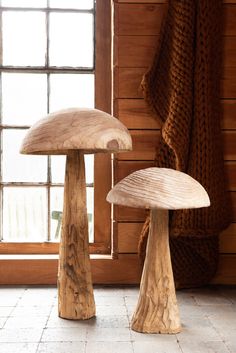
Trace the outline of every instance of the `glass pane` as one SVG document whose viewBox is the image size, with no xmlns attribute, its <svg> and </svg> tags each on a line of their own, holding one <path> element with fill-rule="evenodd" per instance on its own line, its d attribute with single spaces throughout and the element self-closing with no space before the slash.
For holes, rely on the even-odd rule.
<svg viewBox="0 0 236 353">
<path fill-rule="evenodd" d="M 52 187 L 50 190 L 50 203 L 51 211 L 50 209 L 51 225 L 51 240 L 54 241 L 58 241 L 60 240 L 61 226 L 62 221 L 63 203 L 63 198 L 64 188 L 62 187 Z"/>
<path fill-rule="evenodd" d="M 3 237 L 4 241 L 43 241 L 47 240 L 47 206 L 46 189 L 39 187 L 7 187 L 3 188 Z"/>
<path fill-rule="evenodd" d="M 91 67 L 93 67 L 93 14 L 71 13 L 51 13 L 50 18 L 50 25 L 49 36 L 50 40 L 49 53 L 49 59 L 50 65 L 55 66 Z"/>
<path fill-rule="evenodd" d="M 19 151 L 22 141 L 26 133 L 26 130 L 3 130 L 3 147 L 2 166 L 3 182 L 47 182 L 47 156 L 41 156 L 21 155 Z"/>
<path fill-rule="evenodd" d="M 86 188 L 87 196 L 87 210 L 88 218 L 89 224 L 88 222 L 89 230 L 89 242 L 94 242 L 94 188 L 90 187 L 89 187 Z"/>
<path fill-rule="evenodd" d="M 85 165 L 86 179 L 86 183 L 89 184 L 94 183 L 94 155 L 92 154 L 90 155 L 85 155 Z"/>
<path fill-rule="evenodd" d="M 2 106 L 3 124 L 14 125 L 31 125 L 47 113 L 47 78 L 46 74 L 42 74 L 2 73 Z"/>
<path fill-rule="evenodd" d="M 52 182 L 55 183 L 64 183 L 65 172 L 65 168 L 66 156 L 51 156 L 51 172 Z M 85 155 L 85 165 L 86 179 L 86 183 L 89 184 L 94 182 L 94 155 Z"/>
<path fill-rule="evenodd" d="M 74 107 L 83 107 L 94 108 L 94 74 L 50 74 L 50 112 L 54 111 L 67 108 Z"/>
<path fill-rule="evenodd" d="M 33 7 L 31 8 L 40 7 L 46 7 L 47 5 L 47 0 L 1 0 L 1 2 L 2 6 L 11 7 Z"/>
<path fill-rule="evenodd" d="M 30 66 L 41 66 L 45 65 L 46 41 L 46 18 L 44 12 L 34 12 L 4 11 L 2 16 L 3 30 L 3 65 Z"/>
<path fill-rule="evenodd" d="M 63 196 L 64 188 L 62 187 L 52 187 L 51 190 L 51 213 L 50 211 L 51 217 L 51 240 L 59 240 L 60 236 L 61 228 L 62 217 L 63 205 Z M 89 242 L 93 242 L 94 240 L 93 224 L 94 224 L 93 218 L 93 214 L 94 206 L 93 208 L 94 200 L 94 193 L 93 188 L 88 187 L 90 188 L 86 188 L 87 194 L 87 209 L 89 225 Z"/>
<path fill-rule="evenodd" d="M 64 183 L 65 172 L 65 168 L 66 156 L 51 156 L 51 174 L 52 182 L 55 183 Z"/>
<path fill-rule="evenodd" d="M 84 9 L 89 9 L 93 8 L 93 0 L 50 0 L 50 7 L 59 8 Z"/>
</svg>

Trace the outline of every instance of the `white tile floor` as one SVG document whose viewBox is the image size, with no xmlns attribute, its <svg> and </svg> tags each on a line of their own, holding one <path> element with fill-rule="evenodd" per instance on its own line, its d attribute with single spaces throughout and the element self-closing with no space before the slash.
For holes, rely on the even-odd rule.
<svg viewBox="0 0 236 353">
<path fill-rule="evenodd" d="M 138 288 L 132 287 L 95 287 L 95 295 L 97 311 L 97 317 L 83 322 L 59 319 L 57 315 L 57 291 L 55 287 L 12 287 L 0 286 L 0 353 L 230 353 L 236 353 L 236 287 L 211 287 L 192 290 L 177 291 L 177 293 L 183 327 L 183 332 L 177 335 L 169 335 L 141 334 L 130 330 L 130 320 L 137 300 Z"/>
</svg>

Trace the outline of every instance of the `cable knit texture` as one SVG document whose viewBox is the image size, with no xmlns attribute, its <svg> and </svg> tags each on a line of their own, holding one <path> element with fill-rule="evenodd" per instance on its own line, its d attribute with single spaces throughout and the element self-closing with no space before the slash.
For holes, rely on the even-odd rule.
<svg viewBox="0 0 236 353">
<path fill-rule="evenodd" d="M 170 224 L 170 243 L 172 254 L 173 268 L 176 282 L 179 287 L 188 287 L 207 283 L 214 275 L 217 268 L 218 258 L 218 234 L 230 224 L 231 216 L 229 201 L 225 186 L 223 157 L 221 133 L 220 78 L 221 73 L 222 31 L 222 0 L 169 0 L 166 14 L 162 27 L 161 34 L 152 66 L 145 75 L 141 84 L 145 98 L 162 127 L 160 144 L 157 148 L 156 165 L 160 167 L 170 167 L 187 173 L 200 182 L 208 192 L 212 205 L 208 208 L 175 211 L 171 213 Z M 142 260 L 145 256 L 145 246 L 148 234 L 149 217 L 142 231 L 139 247 Z"/>
</svg>

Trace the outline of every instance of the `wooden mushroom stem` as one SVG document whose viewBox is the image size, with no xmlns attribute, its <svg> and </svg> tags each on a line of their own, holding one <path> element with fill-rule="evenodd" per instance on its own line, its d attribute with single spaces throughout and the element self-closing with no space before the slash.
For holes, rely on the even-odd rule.
<svg viewBox="0 0 236 353">
<path fill-rule="evenodd" d="M 60 246 L 60 254 L 58 282 L 59 298 L 59 316 L 68 319 L 88 319 L 95 315 L 95 306 L 93 292 L 89 254 L 88 239 L 88 224 L 86 204 L 86 189 L 85 176 L 84 155 L 78 151 L 70 151 L 67 156 L 64 195 L 64 205 L 62 225 L 62 232 Z"/>
<path fill-rule="evenodd" d="M 168 219 L 168 210 L 156 209 L 151 211 L 151 215 L 150 228 L 147 246 L 145 262 L 140 287 L 140 292 L 137 307 L 132 319 L 132 329 L 139 332 L 156 333 L 177 333 L 181 331 L 181 327 L 173 277 L 169 246 Z"/>
</svg>

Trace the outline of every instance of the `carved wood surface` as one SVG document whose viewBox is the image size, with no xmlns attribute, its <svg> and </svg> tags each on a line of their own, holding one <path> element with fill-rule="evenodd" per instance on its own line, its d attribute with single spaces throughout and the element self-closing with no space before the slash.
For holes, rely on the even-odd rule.
<svg viewBox="0 0 236 353">
<path fill-rule="evenodd" d="M 152 167 L 133 172 L 114 186 L 107 196 L 107 200 L 111 203 L 132 207 L 141 208 L 147 208 L 151 209 L 155 208 L 164 209 L 183 209 L 205 207 L 209 206 L 210 204 L 209 198 L 205 190 L 200 183 L 188 175 L 179 171 L 167 168 L 158 168 Z"/>
<path fill-rule="evenodd" d="M 92 153 L 106 151 L 113 152 L 119 150 L 127 151 L 132 149 L 132 143 L 131 138 L 127 129 L 119 120 L 104 112 L 96 109 L 78 108 L 72 108 L 49 114 L 46 118 L 40 120 L 29 129 L 23 141 L 21 148 L 21 153 L 26 154 L 66 154 L 70 150 L 79 149 L 84 151 L 84 153 Z"/>
<path fill-rule="evenodd" d="M 131 328 L 136 331 L 150 333 L 177 333 L 181 331 L 181 327 L 177 302 L 175 291 L 171 262 L 169 246 L 168 219 L 168 210 L 151 210 L 151 225 L 148 240 L 146 257 L 141 281 L 139 297 L 137 307 L 132 319 Z"/>
<path fill-rule="evenodd" d="M 88 247 L 88 223 L 86 205 L 85 168 L 84 167 L 84 158 L 83 154 L 77 151 L 72 151 L 67 157 L 66 173 L 65 177 L 64 204 L 61 241 L 60 244 L 59 267 L 58 283 L 59 299 L 59 316 L 63 318 L 72 319 L 88 319 L 95 315 L 95 306 L 93 292 L 89 254 Z"/>
</svg>

